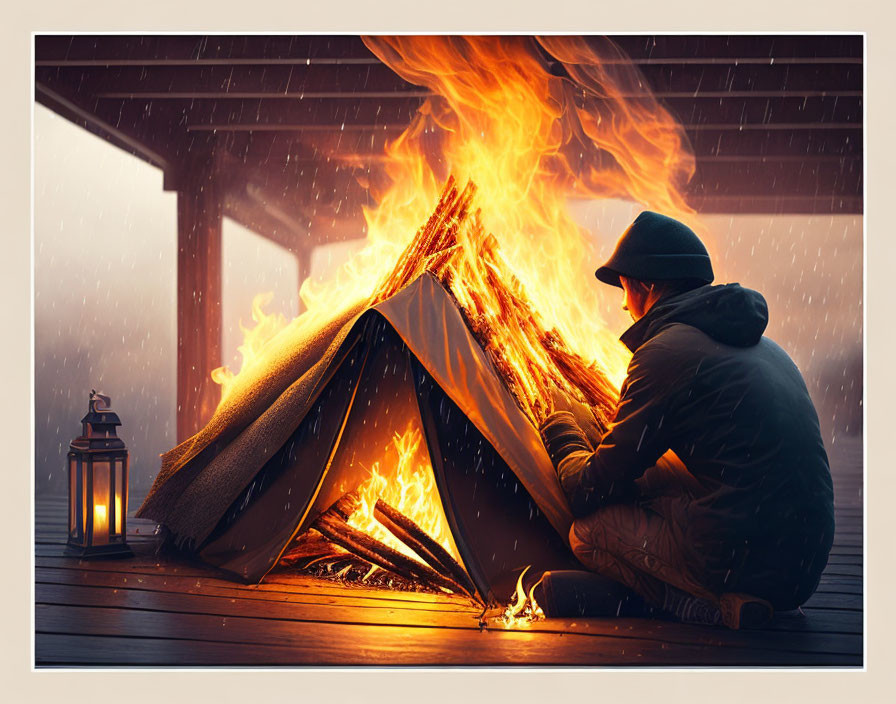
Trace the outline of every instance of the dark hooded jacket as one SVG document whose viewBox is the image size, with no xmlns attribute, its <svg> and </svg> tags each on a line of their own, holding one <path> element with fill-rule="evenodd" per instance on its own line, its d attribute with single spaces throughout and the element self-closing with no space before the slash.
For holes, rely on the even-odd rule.
<svg viewBox="0 0 896 704">
<path fill-rule="evenodd" d="M 789 356 L 763 333 L 769 320 L 766 302 L 759 293 L 733 284 L 703 287 L 663 299 L 625 332 L 621 339 L 633 353 L 614 420 L 594 451 L 574 443 L 547 443 L 574 515 L 583 516 L 610 502 L 632 499 L 636 480 L 668 450 L 674 451 L 697 481 L 699 490 L 688 496 L 654 501 L 650 506 L 674 522 L 696 562 L 730 581 L 732 571 L 748 575 L 741 588 L 758 594 L 762 589 L 747 583 L 751 574 L 780 580 L 784 572 L 815 575 L 812 591 L 826 562 L 833 535 L 833 493 L 828 461 L 822 442 L 817 415 L 799 371 Z"/>
</svg>

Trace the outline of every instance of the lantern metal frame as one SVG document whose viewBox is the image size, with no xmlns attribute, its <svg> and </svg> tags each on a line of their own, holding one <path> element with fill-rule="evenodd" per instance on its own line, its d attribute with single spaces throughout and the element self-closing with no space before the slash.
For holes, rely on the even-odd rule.
<svg viewBox="0 0 896 704">
<path fill-rule="evenodd" d="M 116 427 L 121 425 L 119 417 L 109 409 L 110 398 L 91 391 L 88 413 L 82 420 L 82 435 L 72 440 L 67 457 L 68 461 L 69 515 L 66 554 L 83 558 L 132 556 L 133 552 L 127 544 L 128 452 L 123 441 L 117 437 Z"/>
</svg>

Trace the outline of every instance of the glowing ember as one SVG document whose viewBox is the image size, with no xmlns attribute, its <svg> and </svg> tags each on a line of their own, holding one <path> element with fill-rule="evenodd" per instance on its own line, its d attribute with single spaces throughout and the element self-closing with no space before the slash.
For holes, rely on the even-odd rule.
<svg viewBox="0 0 896 704">
<path fill-rule="evenodd" d="M 422 431 L 410 422 L 404 433 L 395 435 L 383 458 L 370 468 L 370 477 L 361 484 L 357 491 L 360 501 L 348 521 L 349 525 L 369 535 L 390 547 L 412 558 L 420 560 L 416 553 L 395 537 L 373 516 L 377 499 L 381 499 L 415 523 L 428 535 L 445 549 L 457 562 L 461 563 L 440 499 L 426 449 L 422 445 Z"/>
<path fill-rule="evenodd" d="M 542 582 L 541 578 L 536 584 L 532 586 L 527 594 L 523 587 L 523 578 L 531 567 L 531 565 L 523 570 L 517 582 L 514 600 L 506 608 L 500 619 L 505 628 L 514 628 L 527 625 L 545 617 L 543 610 L 538 604 L 534 597 L 534 590 Z"/>
</svg>

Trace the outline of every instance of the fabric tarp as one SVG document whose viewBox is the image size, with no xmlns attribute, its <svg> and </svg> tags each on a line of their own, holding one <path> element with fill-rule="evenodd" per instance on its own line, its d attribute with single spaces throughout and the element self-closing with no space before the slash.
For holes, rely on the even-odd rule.
<svg viewBox="0 0 896 704">
<path fill-rule="evenodd" d="M 137 515 L 163 523 L 176 539 L 198 544 L 208 537 L 225 511 L 274 453 L 289 439 L 352 342 L 351 333 L 366 311 L 357 305 L 313 332 L 302 345 L 278 355 L 268 369 L 242 380 L 203 431 L 163 456 L 162 470 Z M 507 463 L 557 532 L 566 540 L 572 518 L 552 465 L 537 432 L 518 407 L 470 331 L 452 299 L 434 276 L 424 274 L 392 297 L 372 308 L 387 320 L 421 364 Z"/>
</svg>

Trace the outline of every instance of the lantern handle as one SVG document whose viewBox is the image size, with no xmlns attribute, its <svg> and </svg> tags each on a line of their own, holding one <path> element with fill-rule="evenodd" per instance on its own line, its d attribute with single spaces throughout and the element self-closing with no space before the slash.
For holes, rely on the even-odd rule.
<svg viewBox="0 0 896 704">
<path fill-rule="evenodd" d="M 111 406 L 111 397 L 100 393 L 97 393 L 95 389 L 91 389 L 90 396 L 90 405 L 92 410 L 97 411 L 102 411 L 109 410 Z"/>
</svg>

